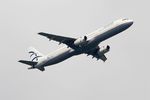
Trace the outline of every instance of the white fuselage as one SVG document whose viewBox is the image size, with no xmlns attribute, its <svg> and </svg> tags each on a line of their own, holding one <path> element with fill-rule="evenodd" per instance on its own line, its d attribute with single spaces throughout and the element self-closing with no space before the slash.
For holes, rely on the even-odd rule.
<svg viewBox="0 0 150 100">
<path fill-rule="evenodd" d="M 87 44 L 80 48 L 80 47 L 76 50 L 69 47 L 65 46 L 57 50 L 56 51 L 45 56 L 40 58 L 38 64 L 34 67 L 36 68 L 43 67 L 55 64 L 63 61 L 75 55 L 81 54 L 86 52 L 98 46 L 100 42 L 101 42 L 121 32 L 125 30 L 130 27 L 133 23 L 133 21 L 131 20 L 125 19 L 122 19 L 115 21 L 110 24 L 95 31 L 87 35 L 87 42 L 88 40 Z"/>
</svg>

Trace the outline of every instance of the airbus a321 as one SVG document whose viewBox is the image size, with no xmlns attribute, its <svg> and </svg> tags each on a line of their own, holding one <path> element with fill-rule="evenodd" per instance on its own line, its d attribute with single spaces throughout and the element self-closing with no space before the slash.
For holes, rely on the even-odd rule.
<svg viewBox="0 0 150 100">
<path fill-rule="evenodd" d="M 65 60 L 71 57 L 76 55 L 83 54 L 92 55 L 93 57 L 91 58 L 95 58 L 98 60 L 100 59 L 105 62 L 107 59 L 105 55 L 110 49 L 110 46 L 108 45 L 102 48 L 99 45 L 100 43 L 109 38 L 127 29 L 133 24 L 133 20 L 127 19 L 120 19 L 115 21 L 91 33 L 84 36 L 78 38 L 74 38 L 61 36 L 51 34 L 42 32 L 38 33 L 38 34 L 48 38 L 49 40 L 53 40 L 59 42 L 59 44 L 63 43 L 63 44 L 67 45 L 59 49 L 52 53 L 45 55 L 42 54 L 38 51 L 32 47 L 29 48 L 28 52 L 30 55 L 31 60 L 27 61 L 28 60 L 19 60 L 19 62 L 32 66 L 27 69 L 39 69 L 40 71 L 44 71 L 46 66 L 56 64 Z"/>
</svg>

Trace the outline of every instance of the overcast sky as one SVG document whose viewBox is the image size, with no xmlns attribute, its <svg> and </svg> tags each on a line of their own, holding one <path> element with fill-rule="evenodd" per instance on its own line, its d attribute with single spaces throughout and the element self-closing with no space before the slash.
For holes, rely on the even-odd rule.
<svg viewBox="0 0 150 100">
<path fill-rule="evenodd" d="M 1 57 L 0 76 L 0 99 L 3 100 L 150 100 L 150 38 L 150 27 L 149 22 L 150 16 L 149 9 L 150 11 L 149 0 L 0 0 L 0 44 L 1 48 L 0 53 Z M 60 48 L 65 45 L 58 45 L 58 43 L 52 41 L 50 42 L 45 38 L 36 34 L 42 31 L 64 36 L 75 37 L 79 37 L 91 32 L 120 18 L 126 18 L 133 19 L 134 23 L 132 27 L 118 35 L 111 38 L 103 42 L 100 46 L 110 45 L 111 49 L 106 55 L 109 59 L 104 63 L 101 61 L 97 61 L 90 56 L 82 55 L 76 56 L 69 59 L 56 65 L 47 67 L 45 72 L 41 72 L 37 70 L 28 70 L 28 66 L 22 64 L 17 62 L 18 60 L 23 59 L 29 60 L 29 56 L 26 49 L 31 46 L 32 46 L 44 54 L 46 54 Z"/>
</svg>

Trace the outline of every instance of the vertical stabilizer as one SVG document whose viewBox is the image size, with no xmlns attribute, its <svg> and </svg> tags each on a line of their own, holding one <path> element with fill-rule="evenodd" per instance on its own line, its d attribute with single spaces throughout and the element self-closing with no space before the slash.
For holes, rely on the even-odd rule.
<svg viewBox="0 0 150 100">
<path fill-rule="evenodd" d="M 44 56 L 43 55 L 43 54 L 38 51 L 34 48 L 33 47 L 29 47 L 28 50 L 29 55 L 30 53 L 30 57 L 31 61 L 35 61 L 38 62 L 39 58 Z"/>
<path fill-rule="evenodd" d="M 29 69 L 33 69 L 37 67 L 34 67 L 38 64 L 40 56 L 41 57 L 43 57 L 43 54 L 38 51 L 34 48 L 33 47 L 29 47 L 28 50 L 29 55 L 30 53 L 30 59 L 32 60 L 19 60 L 18 62 L 31 66 L 32 67 L 27 68 Z M 42 71 L 46 70 L 42 67 L 43 68 L 36 68 L 39 69 L 41 71 Z"/>
</svg>

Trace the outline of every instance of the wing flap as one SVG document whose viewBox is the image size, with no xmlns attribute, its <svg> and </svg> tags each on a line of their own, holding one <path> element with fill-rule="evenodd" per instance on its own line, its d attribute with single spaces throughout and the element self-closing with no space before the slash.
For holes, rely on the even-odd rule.
<svg viewBox="0 0 150 100">
<path fill-rule="evenodd" d="M 98 59 L 100 59 L 105 62 L 107 59 L 105 55 L 103 55 Z"/>
</svg>

